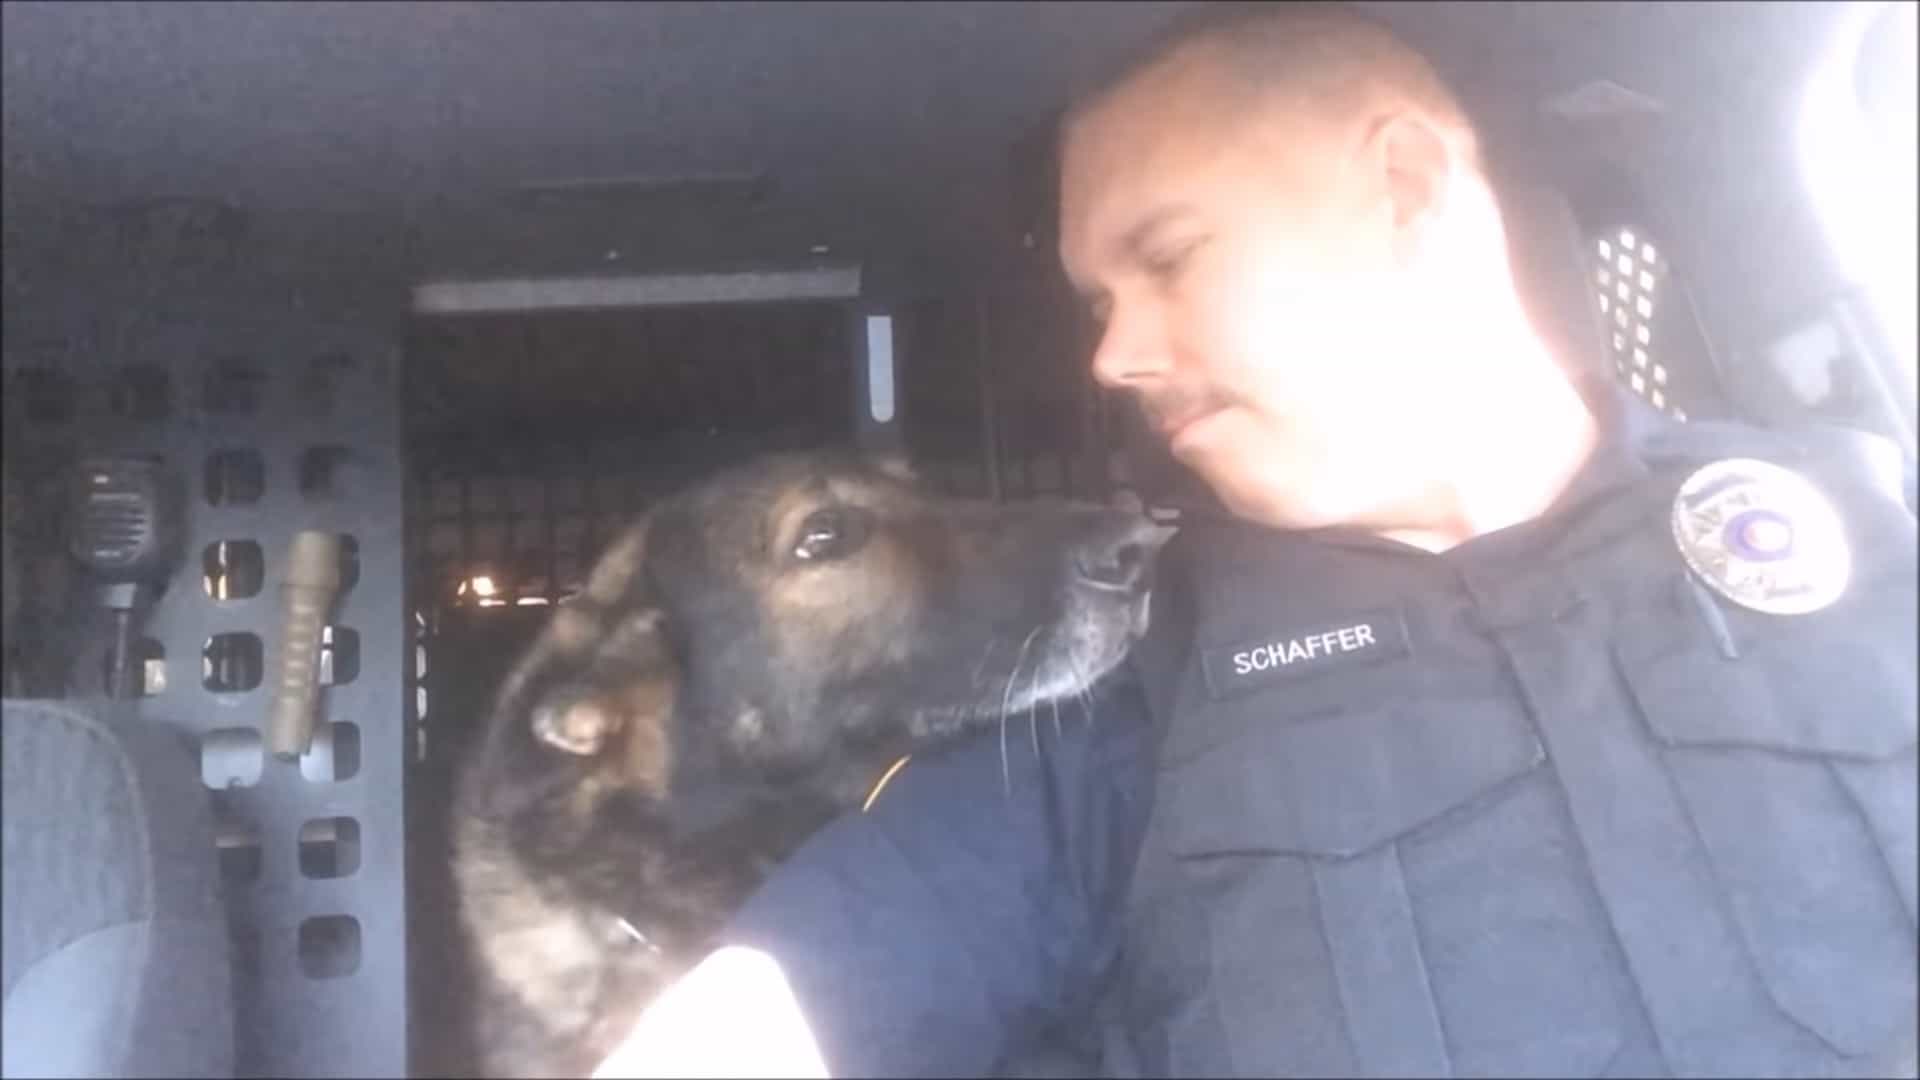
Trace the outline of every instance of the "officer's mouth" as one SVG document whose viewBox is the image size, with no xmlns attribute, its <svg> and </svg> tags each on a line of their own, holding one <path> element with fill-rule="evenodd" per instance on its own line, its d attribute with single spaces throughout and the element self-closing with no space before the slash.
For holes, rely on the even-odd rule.
<svg viewBox="0 0 1920 1080">
<path fill-rule="evenodd" d="M 1189 413 L 1173 421 L 1161 424 L 1161 433 L 1174 455 L 1178 456 L 1197 447 L 1208 431 L 1214 426 L 1213 422 L 1229 411 L 1227 406 L 1220 406 Z"/>
</svg>

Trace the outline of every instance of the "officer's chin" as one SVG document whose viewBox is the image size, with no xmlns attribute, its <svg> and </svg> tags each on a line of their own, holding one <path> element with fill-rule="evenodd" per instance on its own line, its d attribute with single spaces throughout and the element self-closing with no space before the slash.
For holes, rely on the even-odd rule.
<svg viewBox="0 0 1920 1080">
<path fill-rule="evenodd" d="M 1223 442 L 1185 463 L 1232 515 L 1258 525 L 1294 532 L 1331 527 L 1348 521 L 1355 504 L 1353 485 L 1301 483 L 1302 476 L 1335 476 L 1340 471 L 1330 467 L 1306 468 L 1287 465 L 1309 457 L 1298 447 L 1255 435 L 1228 445 Z"/>
<path fill-rule="evenodd" d="M 1261 467 L 1261 458 L 1236 461 L 1209 460 L 1191 467 L 1229 513 L 1241 519 L 1272 528 L 1294 530 L 1317 528 L 1333 523 L 1325 515 L 1317 514 L 1284 484 L 1277 482 L 1270 469 Z"/>
</svg>

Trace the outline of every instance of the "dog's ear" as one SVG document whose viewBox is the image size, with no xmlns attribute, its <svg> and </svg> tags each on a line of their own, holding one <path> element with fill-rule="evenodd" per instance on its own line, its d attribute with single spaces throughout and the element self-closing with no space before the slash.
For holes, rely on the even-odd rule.
<svg viewBox="0 0 1920 1080">
<path fill-rule="evenodd" d="M 529 718 L 533 738 L 548 747 L 592 764 L 597 774 L 615 788 L 637 790 L 664 799 L 668 793 L 673 761 L 673 716 L 679 692 L 680 671 L 665 635 L 661 612 L 649 609 L 625 615 L 608 633 L 584 672 L 559 684 L 532 707 Z"/>
<path fill-rule="evenodd" d="M 552 684 L 585 670 L 615 627 L 620 610 L 647 607 L 651 599 L 643 595 L 648 522 L 644 519 L 619 535 L 597 560 L 582 591 L 558 605 L 546 623 L 503 682 L 496 701 L 511 711 L 524 706 L 536 684 Z"/>
<path fill-rule="evenodd" d="M 665 730 L 677 696 L 679 673 L 662 629 L 663 617 L 658 610 L 648 609 L 628 614 L 607 630 L 584 667 L 574 672 L 559 673 L 529 711 L 531 731 L 538 742 L 565 753 L 583 757 L 598 755 L 624 737 L 653 730 Z"/>
<path fill-rule="evenodd" d="M 648 538 L 651 531 L 651 520 L 644 518 L 616 538 L 598 558 L 581 593 L 586 603 L 603 608 L 649 603 L 653 598 L 635 594 L 645 592 L 644 585 Z"/>
<path fill-rule="evenodd" d="M 589 756 L 597 753 L 619 724 L 618 718 L 602 702 L 589 698 L 570 701 L 541 703 L 532 710 L 531 727 L 535 737 L 541 743 L 575 756 Z"/>
<path fill-rule="evenodd" d="M 665 618 L 645 582 L 648 523 L 643 520 L 619 536 L 599 558 L 580 593 L 559 606 L 505 682 L 499 699 L 508 718 L 538 745 L 611 774 L 614 783 L 664 787 L 668 768 L 666 734 L 678 691 L 679 671 L 664 629 Z"/>
</svg>

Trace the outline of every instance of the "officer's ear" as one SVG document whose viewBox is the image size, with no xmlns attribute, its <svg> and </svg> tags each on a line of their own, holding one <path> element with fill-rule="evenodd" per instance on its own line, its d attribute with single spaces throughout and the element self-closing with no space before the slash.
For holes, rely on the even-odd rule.
<svg viewBox="0 0 1920 1080">
<path fill-rule="evenodd" d="M 1377 122 L 1362 151 L 1364 163 L 1390 208 L 1394 252 L 1403 265 L 1417 259 L 1435 216 L 1446 204 L 1454 167 L 1452 147 L 1429 119 L 1411 110 L 1401 110 Z"/>
</svg>

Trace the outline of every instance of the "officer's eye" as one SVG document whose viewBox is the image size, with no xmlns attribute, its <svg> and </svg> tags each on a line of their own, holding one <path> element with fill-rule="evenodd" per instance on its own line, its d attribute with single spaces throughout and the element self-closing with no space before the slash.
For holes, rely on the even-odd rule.
<svg viewBox="0 0 1920 1080">
<path fill-rule="evenodd" d="M 1196 239 L 1165 246 L 1148 251 L 1142 258 L 1142 264 L 1148 276 L 1161 283 L 1170 282 L 1185 266 L 1190 255 L 1202 245 L 1203 239 Z"/>
<path fill-rule="evenodd" d="M 871 530 L 870 516 L 863 511 L 848 506 L 815 511 L 803 523 L 793 549 L 794 558 L 810 562 L 821 562 L 844 558 L 858 550 L 866 541 Z"/>
</svg>

